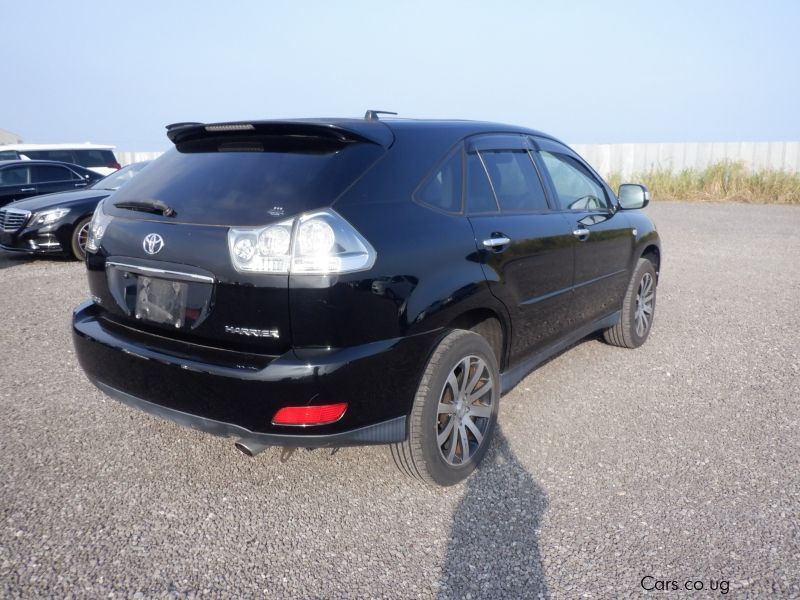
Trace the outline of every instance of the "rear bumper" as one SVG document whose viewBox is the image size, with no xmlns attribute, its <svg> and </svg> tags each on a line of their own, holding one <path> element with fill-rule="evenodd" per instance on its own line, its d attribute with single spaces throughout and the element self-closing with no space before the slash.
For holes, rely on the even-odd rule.
<svg viewBox="0 0 800 600">
<path fill-rule="evenodd" d="M 296 349 L 279 356 L 258 355 L 208 348 L 129 330 L 104 320 L 99 306 L 89 301 L 78 307 L 73 316 L 73 339 L 78 360 L 91 381 L 108 395 L 125 403 L 167 419 L 217 435 L 234 436 L 264 444 L 289 446 L 318 447 L 389 443 L 401 441 L 406 438 L 406 421 L 426 359 L 442 333 L 437 331 L 341 349 Z M 272 417 L 281 407 L 331 403 L 348 402 L 348 408 L 342 419 L 329 425 L 297 427 L 271 425 Z"/>
</svg>

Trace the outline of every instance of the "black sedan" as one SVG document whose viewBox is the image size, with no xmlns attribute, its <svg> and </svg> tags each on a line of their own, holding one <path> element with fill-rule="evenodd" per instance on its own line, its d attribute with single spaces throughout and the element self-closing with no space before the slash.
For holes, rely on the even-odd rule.
<svg viewBox="0 0 800 600">
<path fill-rule="evenodd" d="M 32 160 L 9 160 L 0 162 L 0 207 L 11 202 L 32 196 L 82 188 L 89 186 L 100 180 L 103 176 L 86 168 L 74 164 L 54 161 Z"/>
<path fill-rule="evenodd" d="M 128 181 L 146 166 L 146 161 L 127 166 L 84 189 L 37 196 L 14 202 L 0 209 L 0 248 L 10 251 L 44 254 L 57 254 L 72 255 L 81 260 L 84 258 L 88 227 L 97 204 Z"/>
</svg>

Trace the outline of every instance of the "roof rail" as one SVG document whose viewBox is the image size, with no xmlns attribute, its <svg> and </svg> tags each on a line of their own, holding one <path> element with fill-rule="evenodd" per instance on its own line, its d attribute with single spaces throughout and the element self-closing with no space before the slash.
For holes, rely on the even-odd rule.
<svg viewBox="0 0 800 600">
<path fill-rule="evenodd" d="M 365 120 L 372 121 L 379 120 L 379 114 L 398 115 L 398 113 L 389 111 L 379 110 L 374 110 L 370 109 L 365 112 L 364 118 Z"/>
</svg>

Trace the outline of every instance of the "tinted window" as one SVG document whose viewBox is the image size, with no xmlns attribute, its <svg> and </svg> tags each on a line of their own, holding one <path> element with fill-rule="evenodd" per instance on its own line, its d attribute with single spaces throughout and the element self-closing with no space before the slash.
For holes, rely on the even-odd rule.
<svg viewBox="0 0 800 600">
<path fill-rule="evenodd" d="M 0 170 L 0 185 L 8 186 L 30 184 L 30 178 L 29 167 L 25 166 L 15 166 Z"/>
<path fill-rule="evenodd" d="M 0 160 L 14 160 L 18 159 L 18 156 L 16 151 L 0 151 Z"/>
<path fill-rule="evenodd" d="M 116 160 L 112 151 L 108 150 L 94 150 L 82 149 L 74 151 L 76 164 L 86 167 L 105 167 L 116 163 Z"/>
<path fill-rule="evenodd" d="M 164 201 L 177 212 L 177 218 L 162 217 L 169 221 L 232 225 L 257 225 L 274 220 L 276 213 L 288 216 L 307 210 L 330 204 L 384 152 L 380 145 L 365 143 L 351 143 L 332 147 L 329 141 L 324 146 L 303 140 L 302 149 L 279 151 L 217 151 L 182 152 L 172 149 L 151 163 L 149 167 L 115 193 L 114 202 L 143 199 Z M 106 210 L 114 214 L 132 216 L 130 212 L 107 205 Z M 148 213 L 147 218 L 160 218 Z"/>
<path fill-rule="evenodd" d="M 466 201 L 467 210 L 472 213 L 498 212 L 498 206 L 483 164 L 480 157 L 477 153 L 467 153 Z"/>
<path fill-rule="evenodd" d="M 31 167 L 31 175 L 33 183 L 42 183 L 58 181 L 66 181 L 74 178 L 73 174 L 70 170 L 60 166 L 42 165 L 36 165 Z"/>
<path fill-rule="evenodd" d="M 74 157 L 72 151 L 68 150 L 28 150 L 21 153 L 33 160 L 48 160 L 74 163 Z"/>
<path fill-rule="evenodd" d="M 576 210 L 580 211 L 593 210 L 606 210 L 609 205 L 604 189 L 589 171 L 578 161 L 568 155 L 541 150 L 540 154 L 556 189 L 560 206 L 564 210 Z"/>
<path fill-rule="evenodd" d="M 451 212 L 461 212 L 461 192 L 462 156 L 460 150 L 447 160 L 439 171 L 432 176 L 422 187 L 417 195 L 419 201 L 432 207 Z"/>
<path fill-rule="evenodd" d="M 503 151 L 485 151 L 480 153 L 490 177 L 496 197 L 502 211 L 509 212 L 546 210 L 548 206 L 543 187 L 530 156 L 526 150 L 517 151 L 505 150 Z"/>
</svg>

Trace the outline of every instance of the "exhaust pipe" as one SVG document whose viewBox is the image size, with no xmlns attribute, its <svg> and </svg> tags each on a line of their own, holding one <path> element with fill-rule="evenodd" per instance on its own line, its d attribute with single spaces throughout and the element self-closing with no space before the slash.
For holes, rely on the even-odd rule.
<svg viewBox="0 0 800 600">
<path fill-rule="evenodd" d="M 235 447 L 244 454 L 251 457 L 254 457 L 270 446 L 254 440 L 241 439 L 235 442 Z"/>
</svg>

